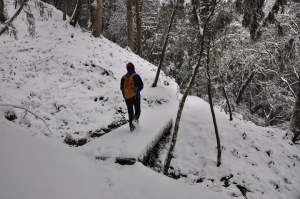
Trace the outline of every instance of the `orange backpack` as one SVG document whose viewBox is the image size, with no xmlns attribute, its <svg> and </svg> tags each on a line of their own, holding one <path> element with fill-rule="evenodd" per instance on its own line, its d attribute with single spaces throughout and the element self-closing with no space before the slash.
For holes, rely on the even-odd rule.
<svg viewBox="0 0 300 199">
<path fill-rule="evenodd" d="M 133 77 L 137 74 L 135 73 L 132 74 L 132 75 L 128 77 L 127 75 L 123 76 L 124 80 L 125 79 L 123 87 L 123 91 L 125 99 L 129 99 L 135 96 L 136 96 L 137 92 L 137 88 L 134 85 Z"/>
</svg>

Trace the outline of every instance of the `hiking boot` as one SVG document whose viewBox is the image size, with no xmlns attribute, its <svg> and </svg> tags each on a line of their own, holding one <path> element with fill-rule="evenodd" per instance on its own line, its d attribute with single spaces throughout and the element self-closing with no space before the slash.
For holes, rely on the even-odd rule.
<svg viewBox="0 0 300 199">
<path fill-rule="evenodd" d="M 137 119 L 135 119 L 132 121 L 134 125 L 138 125 L 139 124 L 139 120 Z"/>
<path fill-rule="evenodd" d="M 135 130 L 136 127 L 133 125 L 130 127 L 130 130 L 131 132 Z"/>
<path fill-rule="evenodd" d="M 134 131 L 136 127 L 132 124 L 130 124 L 130 131 Z"/>
</svg>

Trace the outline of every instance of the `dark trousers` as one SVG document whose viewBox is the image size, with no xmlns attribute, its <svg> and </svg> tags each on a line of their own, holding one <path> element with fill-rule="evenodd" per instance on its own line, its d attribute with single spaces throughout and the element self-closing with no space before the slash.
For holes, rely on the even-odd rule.
<svg viewBox="0 0 300 199">
<path fill-rule="evenodd" d="M 129 119 L 129 124 L 131 128 L 133 124 L 132 123 L 133 119 L 137 119 L 138 120 L 140 116 L 141 111 L 140 106 L 140 99 L 136 98 L 132 98 L 130 99 L 126 99 L 125 101 L 127 106 Z"/>
</svg>

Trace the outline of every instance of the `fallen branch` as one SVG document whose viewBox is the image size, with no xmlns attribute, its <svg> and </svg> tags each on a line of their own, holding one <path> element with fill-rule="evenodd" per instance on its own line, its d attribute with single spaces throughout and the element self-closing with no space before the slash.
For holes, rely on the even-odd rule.
<svg viewBox="0 0 300 199">
<path fill-rule="evenodd" d="M 16 108 L 22 109 L 30 113 L 36 117 L 38 119 L 42 120 L 47 127 L 50 133 L 53 134 L 50 129 L 48 125 L 47 124 L 44 119 L 36 115 L 36 114 L 29 110 L 23 107 L 15 105 L 7 104 L 0 103 L 0 106 L 10 106 Z"/>
<path fill-rule="evenodd" d="M 102 71 L 103 69 L 102 75 L 105 75 L 110 76 L 114 79 L 116 79 L 114 76 L 113 72 L 102 67 L 98 65 L 92 64 L 90 65 L 93 67 L 97 67 L 101 69 Z"/>
</svg>

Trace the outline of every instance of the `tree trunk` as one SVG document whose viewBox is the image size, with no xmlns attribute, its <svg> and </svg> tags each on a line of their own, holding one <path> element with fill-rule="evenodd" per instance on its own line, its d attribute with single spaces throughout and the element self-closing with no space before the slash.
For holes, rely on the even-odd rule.
<svg viewBox="0 0 300 199">
<path fill-rule="evenodd" d="M 113 0 L 113 10 L 115 13 L 117 9 L 116 5 L 117 7 L 116 3 L 116 0 Z"/>
<path fill-rule="evenodd" d="M 149 63 L 152 56 L 153 51 L 155 46 L 155 41 L 153 41 L 152 45 L 148 53 L 147 58 L 147 60 Z"/>
<path fill-rule="evenodd" d="M 93 30 L 94 24 L 94 15 L 95 11 L 94 2 L 96 0 L 88 0 L 89 14 L 89 24 L 88 28 L 91 32 Z"/>
<path fill-rule="evenodd" d="M 63 0 L 62 10 L 63 12 L 63 20 L 65 21 L 66 20 L 67 12 L 67 0 Z"/>
<path fill-rule="evenodd" d="M 133 50 L 133 24 L 132 7 L 132 0 L 127 0 L 127 25 L 128 37 L 127 44 L 130 49 Z"/>
<path fill-rule="evenodd" d="M 217 143 L 217 166 L 218 168 L 221 164 L 221 146 L 220 141 L 217 124 L 214 110 L 213 106 L 212 97 L 211 83 L 210 70 L 210 51 L 211 35 L 211 31 L 209 31 L 209 35 L 208 33 L 209 39 L 207 51 L 207 65 L 206 69 L 207 81 L 207 88 L 209 100 L 210 107 L 213 120 L 213 121 L 215 132 Z"/>
<path fill-rule="evenodd" d="M 239 91 L 238 97 L 236 101 L 236 103 L 238 106 L 240 102 L 242 97 L 243 93 L 250 82 L 253 78 L 255 74 L 255 71 L 252 71 L 252 72 L 249 77 L 248 77 L 246 81 L 242 86 Z"/>
<path fill-rule="evenodd" d="M 231 108 L 231 106 L 228 99 L 225 88 L 223 86 L 222 89 L 224 96 L 226 100 L 226 104 L 227 104 L 229 110 L 230 120 L 231 122 L 233 120 Z"/>
<path fill-rule="evenodd" d="M 158 80 L 160 73 L 161 69 L 164 59 L 165 53 L 169 38 L 169 34 L 171 30 L 172 25 L 175 17 L 176 10 L 178 5 L 178 1 L 177 1 L 174 8 L 169 22 L 168 29 L 166 33 L 166 37 L 164 42 L 161 54 L 159 64 L 156 75 L 155 79 L 152 85 L 152 87 L 156 87 L 157 85 Z"/>
<path fill-rule="evenodd" d="M 59 5 L 61 0 L 56 0 L 54 2 L 54 6 L 58 9 L 61 7 Z"/>
<path fill-rule="evenodd" d="M 150 49 L 147 54 L 147 61 L 149 61 L 149 63 L 152 56 L 153 51 L 157 41 L 156 42 L 155 36 L 152 42 L 152 44 L 150 48 Z M 158 31 L 159 27 L 159 23 L 157 23 L 154 33 Z"/>
<path fill-rule="evenodd" d="M 201 62 L 204 50 L 205 36 L 206 35 L 204 35 L 201 41 L 200 46 L 200 50 L 198 60 L 197 59 L 197 64 L 193 71 L 192 76 L 182 97 L 179 106 L 176 118 L 173 134 L 170 147 L 168 151 L 163 171 L 164 175 L 168 175 L 168 171 L 172 160 L 175 147 L 177 139 L 180 122 L 182 112 L 185 102 L 186 99 L 189 93 L 195 82 Z M 208 22 L 209 22 L 211 17 L 214 13 L 216 5 L 216 0 L 213 1 L 213 6 L 212 11 L 208 17 L 204 24 L 204 28 L 203 29 L 205 33 L 206 31 Z M 197 16 L 195 16 L 197 19 L 198 26 L 199 25 L 199 21 Z M 200 29 L 197 30 L 200 31 Z"/>
<path fill-rule="evenodd" d="M 0 22 L 4 23 L 6 20 L 5 14 L 4 11 L 4 1 L 2 0 L 0 0 Z"/>
<path fill-rule="evenodd" d="M 140 14 L 140 0 L 135 0 L 136 15 L 136 19 L 137 33 L 137 53 L 140 57 L 141 55 L 141 51 L 142 35 L 141 19 Z"/>
<path fill-rule="evenodd" d="M 10 18 L 9 21 L 7 21 L 2 29 L 0 29 L 0 36 L 5 32 L 9 29 L 8 28 L 10 25 L 21 12 L 23 8 L 27 2 L 27 0 L 26 0 L 22 2 L 19 8 L 15 14 L 14 13 L 13 17 Z"/>
<path fill-rule="evenodd" d="M 298 140 L 300 139 L 300 75 L 299 77 L 297 92 L 295 104 L 291 120 L 291 126 L 290 124 L 291 131 L 292 131 L 294 135 L 293 137 L 293 141 L 294 143 Z M 299 71 L 299 76 L 300 74 L 300 72 Z"/>
<path fill-rule="evenodd" d="M 17 9 L 18 2 L 19 1 L 15 0 L 15 9 Z"/>
<path fill-rule="evenodd" d="M 71 25 L 75 27 L 79 19 L 81 11 L 82 5 L 82 0 L 77 0 L 77 3 L 72 16 L 70 21 L 70 25 Z"/>
<path fill-rule="evenodd" d="M 102 30 L 102 0 L 97 0 L 97 7 L 95 8 L 94 15 L 94 23 L 92 35 L 95 37 L 100 37 Z"/>
</svg>

